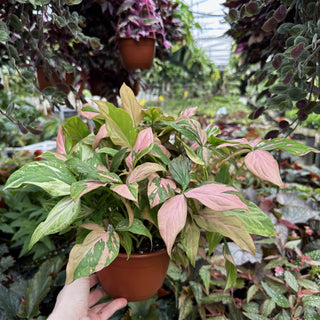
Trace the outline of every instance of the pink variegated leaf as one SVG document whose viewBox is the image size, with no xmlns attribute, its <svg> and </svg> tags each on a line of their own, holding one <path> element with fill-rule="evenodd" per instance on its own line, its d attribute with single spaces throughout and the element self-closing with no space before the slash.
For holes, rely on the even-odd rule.
<svg viewBox="0 0 320 320">
<path fill-rule="evenodd" d="M 101 126 L 93 142 L 92 147 L 93 150 L 99 145 L 100 141 L 104 138 L 109 137 L 109 135 L 106 129 L 106 128 L 105 124 Z"/>
<path fill-rule="evenodd" d="M 251 146 L 249 147 L 254 148 L 263 140 L 260 138 L 258 138 L 251 141 L 249 141 L 245 138 L 239 138 L 241 139 L 237 139 L 231 140 L 216 147 L 218 148 L 229 147 L 229 146 L 234 147 L 242 146 L 244 147 Z"/>
<path fill-rule="evenodd" d="M 192 107 L 194 108 L 189 108 L 185 110 L 184 110 L 182 114 L 187 117 L 191 117 L 195 115 L 197 111 L 198 107 Z"/>
<path fill-rule="evenodd" d="M 241 201 L 237 195 L 225 192 L 230 191 L 238 191 L 231 187 L 221 184 L 212 183 L 210 184 L 206 184 L 196 188 L 192 189 L 184 194 L 188 198 L 192 198 L 196 199 L 209 208 L 215 211 L 224 211 L 234 209 L 238 209 L 242 208 L 244 209 L 248 209 L 247 205 Z"/>
<path fill-rule="evenodd" d="M 60 125 L 58 130 L 58 134 L 56 140 L 56 147 L 57 153 L 64 154 L 66 154 L 65 145 L 65 136 L 63 134 L 62 125 Z"/>
<path fill-rule="evenodd" d="M 193 128 L 198 134 L 199 137 L 202 145 L 205 145 L 207 141 L 207 135 L 206 131 L 202 129 L 200 122 L 195 120 L 190 120 Z"/>
<path fill-rule="evenodd" d="M 161 203 L 162 203 L 175 194 L 176 185 L 174 181 L 169 179 L 161 178 L 158 174 L 154 174 L 149 177 L 148 190 L 148 197 L 151 208 Z"/>
<path fill-rule="evenodd" d="M 245 158 L 245 165 L 247 166 L 248 170 L 261 179 L 272 183 L 282 188 L 284 185 L 280 176 L 279 167 L 277 162 L 270 153 L 264 150 L 255 150 L 248 153 Z"/>
<path fill-rule="evenodd" d="M 184 195 L 176 195 L 165 202 L 161 207 L 158 212 L 158 223 L 160 234 L 166 245 L 169 256 L 171 256 L 171 252 L 176 238 L 179 233 L 184 227 L 186 223 L 187 213 L 187 202 Z"/>
<path fill-rule="evenodd" d="M 119 252 L 120 242 L 118 234 L 114 231 L 105 231 L 104 228 L 98 225 L 91 224 L 89 229 L 93 231 L 89 233 L 81 244 L 76 244 L 72 249 L 70 253 L 66 271 L 66 284 L 69 284 L 78 278 L 87 276 L 96 272 L 109 265 L 117 256 Z"/>
<path fill-rule="evenodd" d="M 80 115 L 83 116 L 88 119 L 92 119 L 96 116 L 100 114 L 100 112 L 97 106 L 93 105 L 94 104 L 87 103 L 86 105 L 85 103 L 80 111 Z"/>
<path fill-rule="evenodd" d="M 71 197 L 76 201 L 80 198 L 85 194 L 89 193 L 91 191 L 107 185 L 107 183 L 106 182 L 102 182 L 98 180 L 88 179 L 84 180 L 83 180 L 75 182 L 71 185 Z"/>
<path fill-rule="evenodd" d="M 146 179 L 152 174 L 159 171 L 166 171 L 166 170 L 162 165 L 155 163 L 150 162 L 146 162 L 136 167 L 130 174 L 127 179 L 127 183 L 139 182 L 145 179 Z"/>
<path fill-rule="evenodd" d="M 136 201 L 138 200 L 138 184 L 136 183 L 131 183 L 130 185 L 124 184 L 116 185 L 110 188 L 112 190 L 122 197 L 129 200 Z"/>
<path fill-rule="evenodd" d="M 126 159 L 126 163 L 130 171 L 133 170 L 134 163 L 138 161 L 142 156 L 149 152 L 152 148 L 154 139 L 153 137 L 153 133 L 151 128 L 148 128 L 143 130 L 138 134 L 134 147 Z"/>
</svg>

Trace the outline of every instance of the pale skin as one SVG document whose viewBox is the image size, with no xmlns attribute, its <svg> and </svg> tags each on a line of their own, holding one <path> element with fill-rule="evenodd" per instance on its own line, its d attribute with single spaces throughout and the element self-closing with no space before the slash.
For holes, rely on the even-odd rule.
<svg viewBox="0 0 320 320">
<path fill-rule="evenodd" d="M 91 276 L 78 279 L 63 288 L 58 295 L 54 309 L 47 320 L 108 320 L 117 310 L 121 309 L 127 305 L 127 300 L 123 298 L 119 298 L 112 301 L 100 304 L 94 306 L 102 297 L 106 295 L 102 288 L 94 289 L 96 290 L 90 292 L 90 288 L 97 284 L 98 280 L 96 275 L 91 275 Z"/>
</svg>

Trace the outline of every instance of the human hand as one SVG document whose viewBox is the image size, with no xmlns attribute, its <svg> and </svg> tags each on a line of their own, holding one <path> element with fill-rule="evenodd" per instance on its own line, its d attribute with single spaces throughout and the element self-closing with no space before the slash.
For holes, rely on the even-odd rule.
<svg viewBox="0 0 320 320">
<path fill-rule="evenodd" d="M 127 300 L 123 298 L 119 298 L 107 303 L 99 304 L 93 307 L 105 294 L 102 287 L 90 292 L 90 288 L 98 282 L 97 275 L 91 275 L 91 276 L 78 279 L 63 288 L 58 295 L 54 309 L 52 313 L 47 320 L 106 320 L 118 310 L 126 306 Z"/>
</svg>

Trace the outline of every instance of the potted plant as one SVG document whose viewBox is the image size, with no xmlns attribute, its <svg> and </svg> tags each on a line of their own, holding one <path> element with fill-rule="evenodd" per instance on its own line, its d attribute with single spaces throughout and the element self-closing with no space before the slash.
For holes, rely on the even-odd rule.
<svg viewBox="0 0 320 320">
<path fill-rule="evenodd" d="M 167 49 L 171 46 L 166 40 L 163 22 L 161 16 L 157 13 L 155 3 L 151 0 L 141 0 L 137 1 L 133 0 L 125 0 L 121 5 L 117 13 L 119 16 L 119 21 L 117 29 L 118 45 L 123 65 L 127 70 L 142 69 L 149 69 L 152 64 L 155 51 L 155 43 L 158 39 Z"/>
<path fill-rule="evenodd" d="M 67 267 L 66 284 L 78 278 L 97 272 L 102 281 L 105 266 L 109 269 L 123 269 L 124 273 L 121 277 L 108 275 L 107 279 L 116 281 L 117 291 L 113 293 L 109 285 L 104 286 L 106 292 L 115 297 L 122 296 L 132 301 L 146 299 L 155 293 L 163 281 L 170 257 L 183 263 L 188 259 L 194 266 L 199 248 L 204 239 L 211 251 L 224 237 L 231 240 L 254 255 L 255 249 L 251 234 L 274 236 L 274 229 L 269 217 L 253 203 L 243 198 L 239 191 L 232 186 L 237 176 L 233 171 L 238 172 L 243 166 L 238 167 L 234 159 L 241 161 L 254 174 L 260 178 L 283 187 L 277 163 L 268 151 L 275 149 L 286 150 L 297 155 L 317 150 L 287 139 L 263 140 L 257 139 L 252 142 L 245 140 L 226 141 L 216 137 L 220 130 L 213 126 L 203 129 L 198 121 L 191 119 L 197 108 L 186 109 L 177 119 L 166 115 L 157 107 L 142 110 L 130 88 L 123 84 L 120 91 L 123 108 L 117 108 L 109 102 L 94 101 L 94 105 L 85 105 L 80 114 L 89 120 L 89 124 L 76 116 L 67 120 L 60 129 L 57 139 L 57 152 L 41 155 L 48 160 L 28 163 L 11 175 L 4 188 L 20 188 L 31 184 L 46 190 L 51 196 L 47 218 L 34 230 L 29 247 L 33 246 L 42 237 L 49 234 L 70 232 L 70 239 L 76 243 L 71 250 Z M 130 279 L 129 270 L 143 268 L 140 264 L 133 267 L 119 267 L 119 256 L 126 264 L 133 256 L 159 249 L 165 262 L 157 262 L 161 267 L 162 276 L 147 295 L 140 294 L 136 299 L 125 286 Z M 229 287 L 235 281 L 236 269 L 231 267 L 232 259 L 225 244 L 225 255 L 229 263 L 227 270 Z M 149 271 L 142 272 L 144 277 L 140 285 L 152 281 L 145 277 L 159 272 Z M 121 258 L 119 252 L 126 255 Z"/>
</svg>

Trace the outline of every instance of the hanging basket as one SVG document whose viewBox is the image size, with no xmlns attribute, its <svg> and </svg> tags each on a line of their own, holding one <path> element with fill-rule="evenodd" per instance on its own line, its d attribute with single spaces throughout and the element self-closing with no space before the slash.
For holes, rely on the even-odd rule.
<svg viewBox="0 0 320 320">
<path fill-rule="evenodd" d="M 121 297 L 125 298 L 129 301 L 143 301 L 152 297 L 161 287 L 165 278 L 169 264 L 170 259 L 165 248 L 155 252 L 143 254 L 131 254 L 128 260 L 128 254 L 120 253 L 114 261 L 107 267 L 101 270 L 97 273 L 99 281 L 106 293 L 110 295 L 113 298 L 117 298 Z"/>
<path fill-rule="evenodd" d="M 120 53 L 121 59 L 123 65 L 126 70 L 145 69 L 150 69 L 152 65 L 155 52 L 155 39 L 151 38 L 142 38 L 138 41 L 131 38 L 120 38 L 118 45 Z"/>
</svg>

